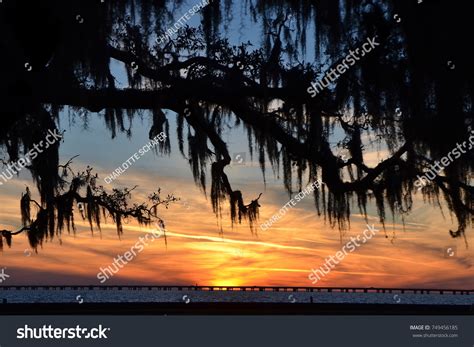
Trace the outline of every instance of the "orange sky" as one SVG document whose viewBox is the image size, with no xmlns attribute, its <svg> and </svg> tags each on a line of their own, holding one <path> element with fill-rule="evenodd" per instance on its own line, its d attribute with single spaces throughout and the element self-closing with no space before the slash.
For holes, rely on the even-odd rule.
<svg viewBox="0 0 474 347">
<path fill-rule="evenodd" d="M 161 186 L 163 194 L 173 193 L 184 200 L 160 212 L 167 225 L 168 248 L 160 238 L 149 245 L 105 284 L 133 284 L 268 285 L 306 286 L 312 285 L 308 277 L 310 269 L 323 265 L 326 257 L 336 254 L 351 237 L 361 234 L 366 227 L 364 219 L 356 214 L 352 216 L 351 229 L 342 234 L 336 229 L 332 229 L 316 214 L 312 196 L 306 197 L 270 228 L 253 236 L 246 224 L 231 228 L 229 214 L 223 216 L 224 235 L 220 235 L 210 202 L 194 184 L 190 168 L 177 150 L 176 138 L 170 135 L 171 156 L 157 156 L 150 152 L 139 160 L 110 186 L 104 184 L 109 191 L 112 187 L 139 186 L 133 193 L 133 201 L 142 203 L 150 192 Z M 388 223 L 386 233 L 382 230 L 373 238 L 350 254 L 316 285 L 321 286 L 426 287 L 474 289 L 473 247 L 474 230 L 466 230 L 468 249 L 463 239 L 452 239 L 447 231 L 457 229 L 446 210 L 444 220 L 439 210 L 424 203 L 418 193 L 404 231 L 401 225 Z M 102 235 L 97 232 L 92 236 L 86 223 L 79 223 L 76 236 L 66 233 L 45 244 L 35 253 L 28 256 L 29 245 L 25 234 L 14 236 L 12 249 L 5 247 L 0 256 L 0 265 L 11 276 L 2 284 L 100 284 L 96 276 L 100 268 L 111 265 L 114 257 L 126 253 L 144 234 L 152 230 L 132 223 L 125 224 L 123 237 L 119 240 L 114 225 L 102 223 Z M 112 140 L 100 117 L 92 117 L 88 129 L 69 123 L 63 118 L 60 123 L 67 131 L 60 149 L 60 158 L 63 163 L 75 155 L 80 155 L 73 163 L 74 170 L 81 170 L 91 164 L 102 179 L 147 142 L 150 124 L 135 124 L 131 139 L 121 132 Z M 234 190 L 241 189 L 247 203 L 262 193 L 260 223 L 265 222 L 289 200 L 281 182 L 268 169 L 265 186 L 259 167 L 247 162 L 247 165 L 228 167 L 226 170 Z M 28 172 L 24 170 L 20 175 L 0 187 L 0 229 L 16 230 L 20 228 L 19 197 L 27 185 L 37 194 Z M 231 133 L 222 134 L 232 154 L 246 151 L 245 134 L 234 127 Z M 367 165 L 374 165 L 388 154 L 380 148 L 366 154 L 365 159 Z M 457 253 L 453 258 L 445 257 L 443 249 L 456 246 Z M 369 217 L 376 228 L 382 229 L 376 217 Z M 374 207 L 369 205 L 369 215 L 375 216 Z M 170 129 L 175 126 L 170 119 Z"/>
<path fill-rule="evenodd" d="M 161 213 L 167 224 L 168 248 L 161 238 L 150 244 L 105 284 L 129 284 L 133 283 L 160 284 L 240 285 L 282 285 L 309 286 L 308 270 L 322 266 L 325 258 L 336 253 L 353 236 L 360 235 L 365 228 L 365 221 L 358 215 L 353 216 L 351 230 L 341 235 L 337 229 L 332 229 L 316 216 L 311 196 L 299 203 L 267 231 L 252 235 L 246 224 L 231 229 L 228 216 L 224 216 L 224 235 L 219 235 L 216 221 L 209 202 L 190 180 L 182 181 L 145 172 L 139 175 L 127 174 L 127 181 L 130 185 L 139 184 L 133 200 L 141 201 L 147 193 L 146 182 L 156 181 L 163 187 L 170 187 L 170 191 L 164 189 L 164 193 L 173 192 L 180 196 L 186 196 L 186 204 L 179 203 Z M 382 230 L 371 240 L 351 253 L 316 285 L 323 286 L 425 287 L 455 288 L 474 288 L 473 252 L 465 247 L 464 240 L 451 239 L 447 231 L 455 226 L 442 219 L 440 212 L 417 201 L 404 230 L 401 225 L 388 225 L 386 233 Z M 101 237 L 98 231 L 92 236 L 85 223 L 81 223 L 76 236 L 63 233 L 60 243 L 57 238 L 47 243 L 35 254 L 27 256 L 29 247 L 25 235 L 15 236 L 11 250 L 6 247 L 0 255 L 0 267 L 7 267 L 6 272 L 11 276 L 5 284 L 100 284 L 96 276 L 99 268 L 111 265 L 114 256 L 125 253 L 150 229 L 132 223 L 125 225 L 123 238 L 119 240 L 112 224 L 104 224 Z M 3 194 L 0 198 L 0 226 L 15 229 L 20 218 L 18 196 Z M 277 183 L 269 181 L 261 201 L 260 222 L 264 222 L 289 199 L 276 193 Z M 260 182 L 243 186 L 247 199 L 253 198 L 262 187 Z M 443 247 L 457 247 L 457 254 L 451 258 L 443 256 Z M 25 185 L 27 181 L 15 180 L 9 188 L 16 191 Z M 236 170 L 259 170 L 253 166 L 230 169 L 230 175 Z M 473 243 L 472 230 L 467 230 L 468 245 Z M 376 218 L 371 218 L 370 223 L 382 229 Z"/>
</svg>

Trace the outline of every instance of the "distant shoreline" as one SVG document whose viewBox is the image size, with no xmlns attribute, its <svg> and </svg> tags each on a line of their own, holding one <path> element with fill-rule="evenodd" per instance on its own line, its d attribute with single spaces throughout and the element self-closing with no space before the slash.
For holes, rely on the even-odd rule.
<svg viewBox="0 0 474 347">
<path fill-rule="evenodd" d="M 447 288 L 443 289 L 429 288 L 419 288 L 367 287 L 315 287 L 281 286 L 215 286 L 181 285 L 68 285 L 4 285 L 0 286 L 0 290 L 85 290 L 154 290 L 169 291 L 173 290 L 184 291 L 188 291 L 192 290 L 205 292 L 214 291 L 218 292 L 222 291 L 237 292 L 291 292 L 350 293 L 390 293 L 413 294 L 433 294 L 474 295 L 474 289 L 459 289 Z"/>
</svg>

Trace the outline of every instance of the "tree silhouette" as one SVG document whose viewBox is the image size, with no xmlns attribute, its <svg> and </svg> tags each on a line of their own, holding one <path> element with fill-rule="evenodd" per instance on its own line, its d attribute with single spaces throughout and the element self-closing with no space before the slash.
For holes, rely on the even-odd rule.
<svg viewBox="0 0 474 347">
<path fill-rule="evenodd" d="M 154 39 L 173 25 L 173 4 L 182 5 L 182 1 L 118 0 L 113 2 L 48 0 L 35 5 L 22 1 L 4 1 L 0 8 L 3 55 L 0 59 L 0 71 L 5 78 L 0 82 L 0 92 L 8 97 L 2 103 L 4 117 L 0 140 L 7 149 L 10 161 L 17 159 L 21 146 L 26 150 L 57 123 L 59 113 L 65 107 L 100 114 L 114 138 L 117 131 L 132 133 L 124 125 L 125 116 L 131 120 L 145 109 L 153 120 L 150 137 L 162 131 L 170 134 L 166 110 L 176 113 L 179 150 L 189 161 L 195 181 L 210 198 L 214 212 L 221 219 L 224 204 L 228 204 L 232 222 L 248 221 L 253 232 L 262 197 L 244 198 L 243 192 L 234 189 L 225 171 L 231 162 L 228 146 L 221 135 L 225 126 L 242 124 L 247 132 L 250 154 L 257 156 L 265 180 L 267 161 L 275 173 L 282 174 L 285 188 L 289 194 L 302 189 L 306 178 L 311 182 L 321 178 L 325 186 L 314 192 L 315 208 L 333 227 L 348 228 L 354 207 L 366 216 L 368 203 L 374 200 L 381 223 L 385 223 L 387 208 L 393 214 L 409 213 L 417 188 L 414 181 L 433 163 L 469 137 L 473 115 L 474 69 L 463 49 L 463 34 L 468 31 L 470 20 L 467 5 L 445 6 L 439 1 L 344 1 L 322 0 L 315 3 L 305 0 L 245 1 L 243 10 L 262 32 L 262 46 L 251 42 L 234 45 L 222 33 L 232 18 L 233 0 L 214 0 L 200 12 L 201 27 L 181 27 L 175 38 L 159 43 Z M 474 188 L 472 184 L 473 155 L 471 151 L 452 163 L 420 192 L 426 201 L 441 206 L 442 199 L 457 221 L 458 229 L 449 233 L 454 237 L 461 237 L 472 222 Z M 374 36 L 382 44 L 346 72 L 329 88 L 312 98 L 306 89 L 325 71 L 340 62 L 352 50 Z M 62 182 L 58 173 L 57 148 L 47 161 L 33 163 L 30 168 L 45 206 L 61 201 L 57 194 Z M 390 156 L 374 166 L 366 165 L 367 137 L 374 144 L 388 149 Z M 127 70 L 128 88 L 117 88 L 110 66 L 111 60 L 123 63 Z M 64 222 L 69 225 L 71 203 L 69 199 L 57 224 L 60 230 Z M 315 61 L 310 63 L 303 60 L 309 42 L 314 48 Z M 95 220 L 99 201 L 95 201 L 87 217 Z M 347 161 L 339 156 L 337 150 L 346 150 L 350 157 Z M 169 141 L 159 148 L 164 153 L 170 153 Z M 337 132 L 341 134 L 336 149 L 332 144 Z M 74 177 L 87 182 L 88 172 Z M 206 184 L 210 167 L 210 193 Z M 51 233 L 53 223 L 51 214 L 48 224 Z"/>
<path fill-rule="evenodd" d="M 91 232 L 94 232 L 94 225 L 101 231 L 101 220 L 111 217 L 116 225 L 118 237 L 123 233 L 122 221 L 133 217 L 141 225 L 149 225 L 154 222 L 163 230 L 165 230 L 165 221 L 158 216 L 158 206 L 168 208 L 170 204 L 180 199 L 172 195 L 168 195 L 162 200 L 160 189 L 148 196 L 149 204 L 145 203 L 129 205 L 132 192 L 135 188 L 113 189 L 112 193 L 108 193 L 103 186 L 97 185 L 97 174 L 93 174 L 93 169 L 89 166 L 84 172 L 74 172 L 70 167 L 72 159 L 64 165 L 60 165 L 61 173 L 58 186 L 54 196 L 51 200 L 42 200 L 38 202 L 33 200 L 28 186 L 20 201 L 22 222 L 22 228 L 17 231 L 0 230 L 0 251 L 3 247 L 3 237 L 9 247 L 13 236 L 27 231 L 30 246 L 36 250 L 48 236 L 51 240 L 55 235 L 59 236 L 66 226 L 68 233 L 71 229 L 76 232 L 74 217 L 74 212 L 79 210 L 81 217 L 89 222 Z M 37 211 L 33 219 L 32 207 Z"/>
</svg>

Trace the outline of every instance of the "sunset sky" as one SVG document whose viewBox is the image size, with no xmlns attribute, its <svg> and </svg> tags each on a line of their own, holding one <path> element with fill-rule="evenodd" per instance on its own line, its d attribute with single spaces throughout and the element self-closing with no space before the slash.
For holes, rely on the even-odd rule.
<svg viewBox="0 0 474 347">
<path fill-rule="evenodd" d="M 171 146 L 171 156 L 157 155 L 150 150 L 109 186 L 103 180 L 149 141 L 151 118 L 148 111 L 143 111 L 143 117 L 134 117 L 130 139 L 122 132 L 113 140 L 101 114 L 91 113 L 86 117 L 66 108 L 61 114 L 59 128 L 66 131 L 60 147 L 60 162 L 64 163 L 77 154 L 72 167 L 75 171 L 84 170 L 88 164 L 92 166 L 106 188 L 139 186 L 133 191 L 132 201 L 139 203 L 145 201 L 147 195 L 161 187 L 163 196 L 173 193 L 182 200 L 159 212 L 167 227 L 167 248 L 163 238 L 154 241 L 105 284 L 262 285 L 312 286 L 308 276 L 311 269 L 323 265 L 326 257 L 334 256 L 350 238 L 361 234 L 366 228 L 366 222 L 353 205 L 350 230 L 344 232 L 331 228 L 316 212 L 312 196 L 306 197 L 270 228 L 253 235 L 247 223 L 231 227 L 226 203 L 222 221 L 224 233 L 220 234 L 217 220 L 209 200 L 210 172 L 209 168 L 206 195 L 195 185 L 187 159 L 182 157 L 178 150 L 175 115 L 168 112 Z M 443 207 L 443 212 L 423 201 L 421 194 L 415 194 L 413 210 L 406 218 L 404 228 L 399 219 L 393 223 L 389 213 L 385 231 L 379 221 L 373 204 L 369 204 L 369 223 L 380 229 L 376 236 L 350 254 L 316 285 L 320 286 L 401 287 L 417 287 L 474 289 L 474 230 L 466 229 L 466 238 L 452 239 L 448 231 L 457 229 L 455 218 Z M 111 265 L 115 256 L 124 254 L 144 235 L 153 230 L 131 221 L 124 225 L 123 235 L 119 238 L 111 219 L 92 235 L 86 222 L 80 222 L 78 213 L 75 218 L 78 229 L 76 235 L 65 232 L 31 253 L 26 234 L 15 235 L 11 249 L 5 245 L 0 255 L 0 269 L 4 267 L 11 278 L 0 285 L 31 284 L 100 284 L 96 276 L 100 269 Z M 246 165 L 233 165 L 225 169 L 234 190 L 241 190 L 247 204 L 262 192 L 259 224 L 265 222 L 290 200 L 284 188 L 282 179 L 274 175 L 268 164 L 265 184 L 258 164 L 252 163 L 248 151 L 247 135 L 242 128 L 232 123 L 222 135 L 231 155 L 246 153 Z M 20 197 L 26 186 L 30 187 L 34 197 L 38 200 L 38 192 L 27 169 L 23 169 L 19 176 L 0 186 L 0 229 L 17 230 L 21 228 Z M 249 40 L 257 48 L 262 39 L 261 25 L 249 16 L 234 16 L 222 34 L 234 45 Z M 364 154 L 369 167 L 389 155 L 383 145 Z M 128 88 L 128 83 L 122 66 L 116 62 L 111 67 L 118 88 Z M 305 62 L 314 62 L 315 36 L 307 34 L 308 47 L 300 59 Z M 191 0 L 176 9 L 176 20 L 198 1 Z M 187 24 L 197 26 L 202 18 L 196 14 Z M 453 257 L 446 257 L 446 249 L 451 247 L 456 251 Z M 232 10 L 239 14 L 241 4 L 237 2 Z M 336 129 L 333 144 L 341 140 Z M 308 24 L 308 33 L 313 33 L 313 24 Z"/>
<path fill-rule="evenodd" d="M 171 156 L 167 157 L 148 152 L 111 185 L 104 184 L 107 188 L 139 185 L 133 195 L 133 202 L 145 201 L 147 194 L 161 186 L 163 194 L 173 193 L 182 199 L 160 214 L 167 224 L 168 247 L 162 238 L 151 243 L 130 262 L 105 284 L 264 285 L 311 286 L 308 277 L 310 269 L 323 265 L 326 257 L 333 255 L 352 237 L 361 234 L 366 228 L 366 222 L 354 208 L 350 231 L 342 233 L 326 224 L 322 218 L 317 216 L 311 196 L 307 197 L 270 228 L 253 236 L 247 224 L 231 227 L 226 208 L 223 220 L 224 234 L 220 235 L 210 201 L 195 185 L 187 161 L 179 154 L 176 141 L 174 115 L 170 115 Z M 369 220 L 379 231 L 375 237 L 351 253 L 316 285 L 327 286 L 474 288 L 473 250 L 473 230 L 466 230 L 466 239 L 452 239 L 447 231 L 456 227 L 445 209 L 445 220 L 439 210 L 423 203 L 421 195 L 417 193 L 413 210 L 406 219 L 405 231 L 401 224 L 388 222 L 385 233 L 371 205 Z M 0 256 L 0 265 L 10 276 L 4 285 L 25 284 L 100 284 L 96 276 L 100 269 L 112 264 L 114 257 L 127 251 L 151 228 L 141 227 L 132 222 L 124 225 L 124 234 L 120 240 L 110 219 L 104 226 L 101 234 L 97 231 L 92 235 L 86 223 L 79 222 L 77 235 L 63 233 L 60 241 L 57 237 L 30 255 L 26 234 L 14 236 L 12 248 L 5 247 Z M 92 165 L 102 179 L 148 142 L 149 120 L 134 119 L 131 139 L 122 134 L 112 140 L 100 114 L 90 114 L 88 128 L 84 129 L 79 117 L 72 124 L 64 113 L 59 127 L 66 130 L 65 139 L 60 148 L 60 161 L 64 163 L 74 155 L 79 155 L 72 166 L 76 170 L 82 170 L 88 165 Z M 247 161 L 247 165 L 229 167 L 226 171 L 234 189 L 241 189 L 247 202 L 263 193 L 261 200 L 260 223 L 264 222 L 279 210 L 289 199 L 281 180 L 274 177 L 271 170 L 267 170 L 267 183 L 265 187 L 259 167 Z M 0 187 L 0 229 L 16 230 L 20 228 L 19 198 L 27 185 L 38 195 L 28 171 L 24 170 L 18 177 Z M 246 138 L 241 128 L 235 128 L 223 135 L 231 153 L 248 152 Z M 367 159 L 374 164 L 383 155 L 383 151 L 371 153 Z M 446 257 L 443 248 L 456 247 L 455 257 Z"/>
</svg>

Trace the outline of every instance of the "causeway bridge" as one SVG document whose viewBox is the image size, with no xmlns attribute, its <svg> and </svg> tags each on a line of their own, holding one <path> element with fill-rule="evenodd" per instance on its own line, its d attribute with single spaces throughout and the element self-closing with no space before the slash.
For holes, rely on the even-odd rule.
<svg viewBox="0 0 474 347">
<path fill-rule="evenodd" d="M 50 291 L 77 290 L 105 291 L 110 290 L 125 290 L 148 291 L 154 290 L 163 291 L 230 291 L 253 292 L 305 292 L 338 293 L 379 293 L 422 294 L 474 295 L 474 289 L 469 290 L 463 289 L 442 289 L 420 288 L 405 288 L 359 287 L 304 287 L 282 286 L 209 286 L 187 285 L 168 285 L 164 286 L 150 285 L 121 285 L 109 286 L 87 285 L 78 286 L 76 285 L 0 285 L 0 291 L 9 290 L 15 291 L 26 290 L 46 290 Z"/>
</svg>

